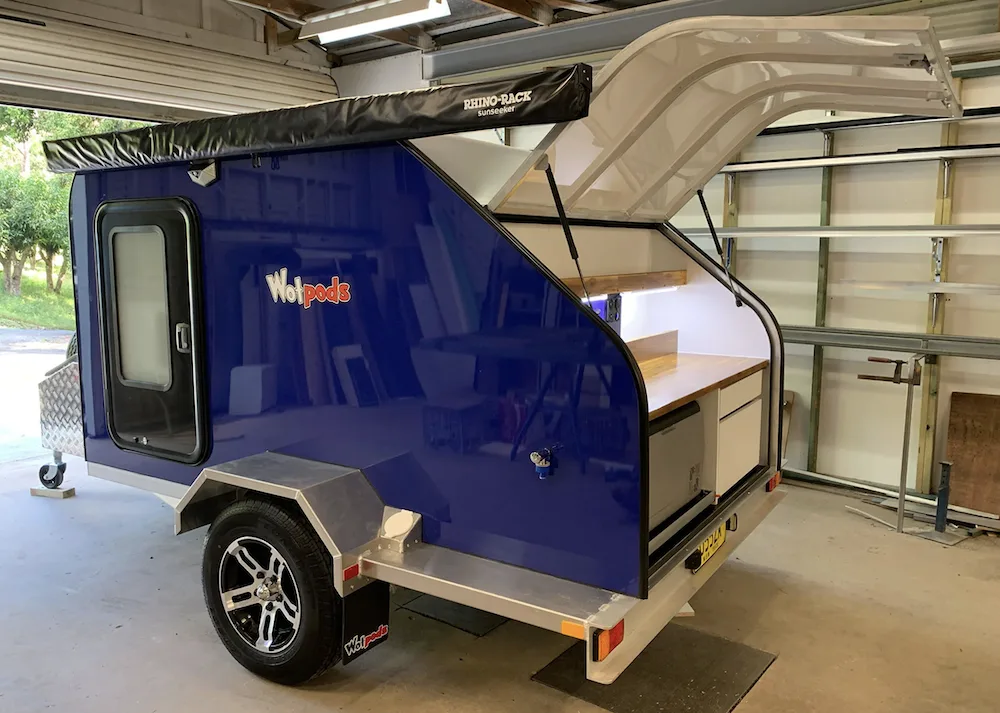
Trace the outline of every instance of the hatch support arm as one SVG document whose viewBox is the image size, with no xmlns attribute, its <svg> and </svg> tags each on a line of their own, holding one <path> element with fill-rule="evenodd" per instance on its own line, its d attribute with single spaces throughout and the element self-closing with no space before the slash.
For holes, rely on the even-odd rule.
<svg viewBox="0 0 1000 713">
<path fill-rule="evenodd" d="M 579 261 L 579 254 L 573 238 L 571 229 L 560 195 L 556 180 L 546 154 L 536 167 L 544 169 L 559 219 L 568 247 L 570 255 L 574 262 L 587 303 L 590 304 L 590 296 L 584 279 Z"/>
<path fill-rule="evenodd" d="M 743 303 L 735 289 L 730 270 L 730 265 L 725 256 L 704 197 L 702 189 L 698 189 L 697 194 L 709 231 L 713 239 L 720 261 L 720 263 L 724 270 L 727 278 L 730 291 L 733 293 L 737 307 L 742 307 Z"/>
</svg>

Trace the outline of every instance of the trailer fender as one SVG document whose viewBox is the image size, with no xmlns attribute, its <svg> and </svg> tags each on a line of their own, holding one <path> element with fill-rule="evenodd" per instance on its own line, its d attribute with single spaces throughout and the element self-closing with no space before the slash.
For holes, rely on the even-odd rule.
<svg viewBox="0 0 1000 713">
<path fill-rule="evenodd" d="M 343 597 L 364 581 L 350 581 L 345 590 L 345 580 L 356 579 L 357 568 L 352 566 L 365 551 L 377 545 L 385 521 L 398 512 L 395 508 L 386 507 L 361 470 L 274 453 L 267 452 L 206 467 L 175 507 L 175 533 L 179 534 L 210 524 L 227 506 L 252 492 L 295 502 L 329 551 L 333 561 L 334 579 L 338 593 Z M 419 532 L 419 515 L 412 519 Z"/>
</svg>

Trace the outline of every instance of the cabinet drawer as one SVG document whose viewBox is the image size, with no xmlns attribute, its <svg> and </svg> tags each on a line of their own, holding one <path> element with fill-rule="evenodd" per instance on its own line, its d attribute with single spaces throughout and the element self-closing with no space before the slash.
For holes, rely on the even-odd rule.
<svg viewBox="0 0 1000 713">
<path fill-rule="evenodd" d="M 762 387 L 763 371 L 759 371 L 721 390 L 719 411 L 720 419 L 733 412 L 762 394 Z"/>
<path fill-rule="evenodd" d="M 721 495 L 759 464 L 762 427 L 762 400 L 758 399 L 724 419 L 719 423 L 718 444 L 716 494 Z"/>
</svg>

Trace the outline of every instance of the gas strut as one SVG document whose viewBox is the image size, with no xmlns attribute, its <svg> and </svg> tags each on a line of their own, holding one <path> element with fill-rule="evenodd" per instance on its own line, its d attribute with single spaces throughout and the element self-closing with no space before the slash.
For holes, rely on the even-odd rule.
<svg viewBox="0 0 1000 713">
<path fill-rule="evenodd" d="M 742 307 L 743 303 L 739 296 L 736 292 L 730 271 L 729 262 L 724 256 L 721 244 L 717 234 L 701 189 L 697 189 L 697 194 L 706 221 L 720 259 L 720 263 L 725 271 L 729 285 L 730 290 L 734 295 L 737 307 Z"/>
<path fill-rule="evenodd" d="M 590 303 L 590 298 L 579 262 L 579 255 L 572 234 L 569 222 L 563 206 L 556 181 L 547 156 L 543 156 L 544 168 L 550 189 L 569 250 L 570 255 L 575 264 L 587 302 Z"/>
</svg>

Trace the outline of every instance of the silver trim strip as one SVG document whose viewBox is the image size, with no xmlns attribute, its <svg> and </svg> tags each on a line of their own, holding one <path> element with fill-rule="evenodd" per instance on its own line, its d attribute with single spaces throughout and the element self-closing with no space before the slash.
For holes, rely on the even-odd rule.
<svg viewBox="0 0 1000 713">
<path fill-rule="evenodd" d="M 190 486 L 185 485 L 141 474 L 96 463 L 87 462 L 87 473 L 91 476 L 154 493 L 166 497 L 179 499 L 184 497 Z"/>
<path fill-rule="evenodd" d="M 614 626 L 639 599 L 483 558 L 432 545 L 417 544 L 402 553 L 383 548 L 363 554 L 359 559 L 363 575 L 553 631 L 562 632 L 564 622 L 584 627 L 605 629 Z"/>
</svg>

